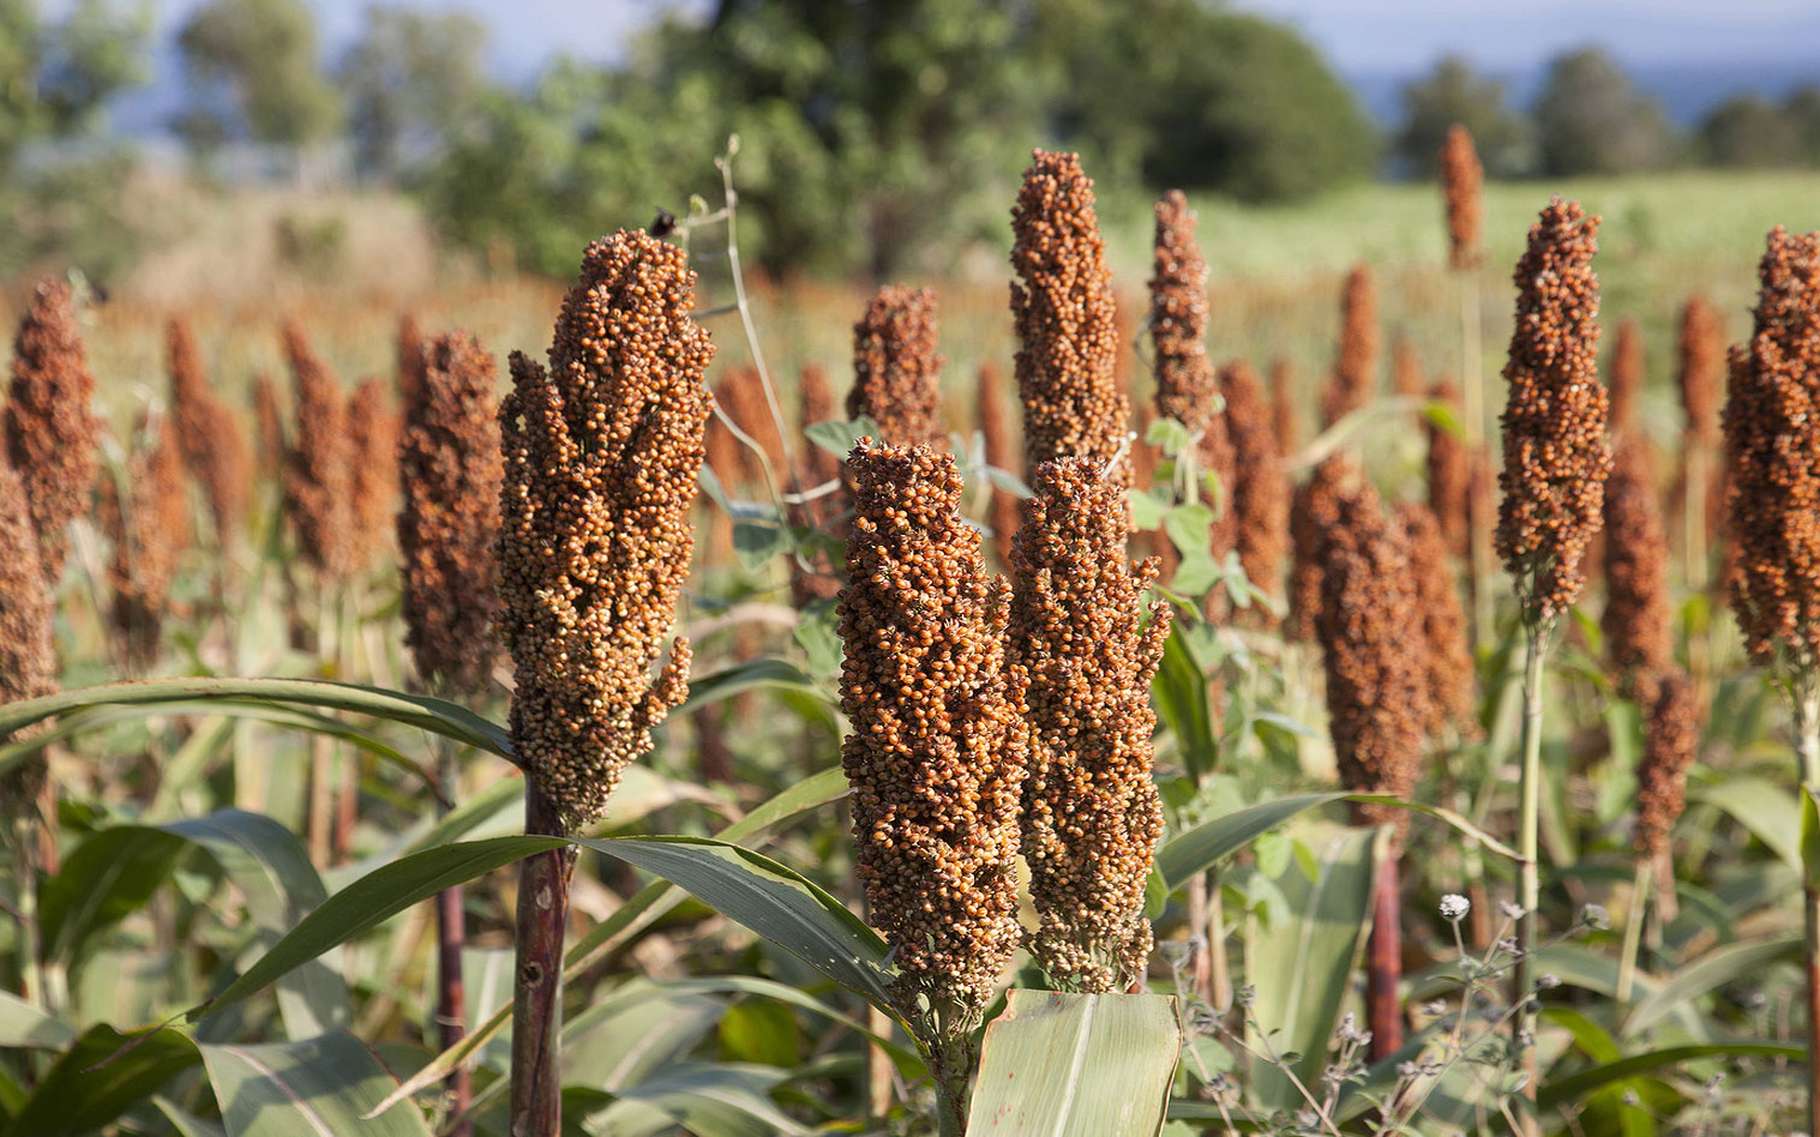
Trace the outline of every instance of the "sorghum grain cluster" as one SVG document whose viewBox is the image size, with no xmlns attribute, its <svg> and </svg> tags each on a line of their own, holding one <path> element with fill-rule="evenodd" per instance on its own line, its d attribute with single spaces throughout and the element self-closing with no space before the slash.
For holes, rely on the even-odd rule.
<svg viewBox="0 0 1820 1137">
<path fill-rule="evenodd" d="M 1215 418 L 1217 381 L 1204 341 L 1208 314 L 1206 286 L 1207 266 L 1195 240 L 1196 220 L 1180 190 L 1172 190 L 1155 204 L 1153 274 L 1149 282 L 1150 300 L 1149 330 L 1154 345 L 1155 405 L 1158 414 L 1185 424 L 1193 433 L 1201 433 Z"/>
<path fill-rule="evenodd" d="M 104 510 L 115 546 L 108 574 L 113 593 L 111 620 L 130 661 L 139 670 L 154 662 L 179 556 L 189 541 L 191 525 L 185 489 L 183 457 L 178 427 L 173 416 L 166 413 L 143 427 L 144 445 L 130 462 L 122 491 L 109 491 L 110 508 Z"/>
<path fill-rule="evenodd" d="M 1440 172 L 1444 196 L 1449 237 L 1449 264 L 1456 271 L 1470 270 L 1478 265 L 1482 215 L 1482 189 L 1483 171 L 1471 134 L 1465 126 L 1456 123 L 1448 130 L 1440 155 Z"/>
<path fill-rule="evenodd" d="M 349 456 L 353 463 L 349 478 L 351 531 L 349 536 L 351 565 L 358 569 L 369 566 L 382 549 L 395 524 L 399 485 L 398 446 L 402 425 L 399 416 L 390 405 L 386 385 L 380 379 L 369 377 L 358 384 L 347 403 Z M 417 379 L 420 388 L 424 378 L 420 373 Z"/>
<path fill-rule="evenodd" d="M 1328 387 L 1322 398 L 1322 422 L 1325 427 L 1368 404 L 1376 393 L 1379 338 L 1375 290 L 1369 269 L 1359 264 L 1347 276 L 1343 290 L 1341 310 L 1342 323 L 1337 356 Z"/>
<path fill-rule="evenodd" d="M 854 381 L 845 405 L 849 419 L 867 416 L 877 425 L 881 439 L 895 445 L 936 444 L 944 438 L 940 416 L 940 372 L 944 361 L 937 351 L 936 297 L 934 291 L 893 285 L 879 289 L 854 329 Z"/>
<path fill-rule="evenodd" d="M 246 515 L 254 467 L 246 439 L 229 407 L 214 394 L 203 367 L 200 352 L 187 321 L 172 318 L 167 327 L 167 352 L 171 405 L 184 462 L 206 500 L 218 542 L 225 542 L 241 525 Z"/>
<path fill-rule="evenodd" d="M 1620 689 L 1634 696 L 1638 680 L 1662 672 L 1674 665 L 1668 573 L 1669 552 L 1661 510 L 1656 497 L 1656 480 L 1645 440 L 1630 434 L 1619 442 L 1604 499 L 1604 573 L 1608 598 L 1600 621 L 1609 659 L 1618 676 Z"/>
<path fill-rule="evenodd" d="M 1645 370 L 1641 332 L 1634 318 L 1625 318 L 1618 326 L 1609 372 L 1609 421 L 1613 432 L 1622 435 L 1635 431 L 1637 424 L 1636 417 L 1645 380 Z"/>
<path fill-rule="evenodd" d="M 1224 419 L 1233 454 L 1234 475 L 1230 487 L 1229 507 L 1236 528 L 1235 545 L 1248 581 L 1254 586 L 1274 596 L 1280 594 L 1283 565 L 1289 542 L 1290 483 L 1282 467 L 1282 456 L 1267 403 L 1255 372 L 1244 360 L 1236 360 L 1219 368 L 1219 389 L 1225 401 Z M 1261 619 L 1267 610 L 1254 605 Z"/>
<path fill-rule="evenodd" d="M 1677 380 L 1688 432 L 1694 444 L 1711 447 L 1720 442 L 1720 409 L 1726 362 L 1723 322 L 1719 312 L 1704 296 L 1695 295 L 1688 300 L 1681 313 L 1677 339 Z"/>
<path fill-rule="evenodd" d="M 315 353 L 300 327 L 288 323 L 283 331 L 283 346 L 293 377 L 295 416 L 294 432 L 287 450 L 283 480 L 285 509 L 303 558 L 322 574 L 332 579 L 345 578 L 352 569 L 354 556 L 352 496 L 353 452 L 350 440 L 346 402 L 339 383 Z"/>
<path fill-rule="evenodd" d="M 1421 660 L 1427 697 L 1425 729 L 1431 739 L 1450 729 L 1467 736 L 1477 733 L 1474 700 L 1474 668 L 1467 637 L 1467 623 L 1448 560 L 1449 552 L 1438 522 L 1430 508 L 1419 503 L 1404 503 L 1397 508 L 1395 517 L 1407 556 L 1422 642 Z"/>
<path fill-rule="evenodd" d="M 1637 813 L 1632 845 L 1640 858 L 1653 859 L 1667 849 L 1672 828 L 1685 808 L 1686 776 L 1696 757 L 1699 740 L 1699 729 L 1695 690 L 1689 678 L 1678 670 L 1662 674 L 1646 687 L 1649 693 L 1645 708 L 1644 749 L 1637 771 Z"/>
<path fill-rule="evenodd" d="M 43 573 L 54 589 L 61 577 L 69 548 L 68 523 L 90 511 L 98 464 L 97 449 L 100 425 L 91 410 L 95 384 L 78 329 L 70 288 L 59 281 L 40 282 L 17 331 L 4 419 L 6 456 L 23 483 Z"/>
</svg>

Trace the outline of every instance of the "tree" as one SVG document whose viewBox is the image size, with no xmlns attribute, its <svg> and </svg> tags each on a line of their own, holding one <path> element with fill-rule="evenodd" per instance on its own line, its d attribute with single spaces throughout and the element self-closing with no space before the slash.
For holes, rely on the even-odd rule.
<svg viewBox="0 0 1820 1137">
<path fill-rule="evenodd" d="M 1771 167 L 1797 165 L 1803 160 L 1800 124 L 1785 109 L 1757 96 L 1740 96 L 1725 100 L 1708 112 L 1701 121 L 1698 132 L 1702 155 L 1713 165 L 1735 167 Z"/>
<path fill-rule="evenodd" d="M 1395 153 L 1409 174 L 1430 179 L 1436 174 L 1438 156 L 1448 130 L 1457 123 L 1470 130 L 1483 165 L 1492 176 L 1513 177 L 1529 173 L 1534 161 L 1532 132 L 1523 116 L 1506 105 L 1504 84 L 1475 73 L 1467 60 L 1451 54 L 1440 59 L 1426 77 L 1407 84 L 1401 93 L 1405 120 L 1395 139 Z"/>
<path fill-rule="evenodd" d="M 364 174 L 394 179 L 432 157 L 466 113 L 472 112 L 485 89 L 484 57 L 486 25 L 465 11 L 427 12 L 409 8 L 387 6 L 368 8 L 364 32 L 344 57 L 338 73 L 349 104 L 348 126 L 354 142 L 357 166 Z"/>
<path fill-rule="evenodd" d="M 342 111 L 339 93 L 318 69 L 317 30 L 310 9 L 300 0 L 212 0 L 194 11 L 179 31 L 178 44 L 191 86 L 191 102 L 176 124 L 193 143 L 206 138 L 225 140 L 242 137 L 297 149 L 329 137 L 339 125 Z"/>
<path fill-rule="evenodd" d="M 20 148 L 33 139 L 70 136 L 90 127 L 106 100 L 121 90 L 145 80 L 145 50 L 151 27 L 151 10 L 144 2 L 118 8 L 107 0 L 78 0 L 59 23 L 44 23 L 33 0 L 0 0 L 0 174 L 8 171 Z"/>
<path fill-rule="evenodd" d="M 1659 103 L 1638 91 L 1612 59 L 1599 48 L 1585 48 L 1560 55 L 1552 62 L 1534 110 L 1543 171 L 1552 175 L 1624 173 L 1665 167 L 1674 158 L 1675 144 L 1672 129 Z"/>
<path fill-rule="evenodd" d="M 1784 112 L 1798 134 L 1804 161 L 1809 165 L 1820 166 L 1820 84 L 1807 84 L 1796 89 L 1789 94 L 1784 104 Z"/>
</svg>

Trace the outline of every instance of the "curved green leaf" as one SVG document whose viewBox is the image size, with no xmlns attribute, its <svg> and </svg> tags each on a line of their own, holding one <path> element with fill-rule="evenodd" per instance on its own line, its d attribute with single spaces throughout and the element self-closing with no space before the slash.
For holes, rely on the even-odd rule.
<svg viewBox="0 0 1820 1137">
<path fill-rule="evenodd" d="M 1763 1057 L 1790 1060 L 1805 1059 L 1805 1048 L 1771 1041 L 1758 1042 L 1724 1042 L 1671 1047 L 1631 1056 L 1571 1075 L 1544 1081 L 1538 1089 L 1538 1108 L 1548 1108 L 1575 1103 L 1597 1089 L 1669 1066 L 1706 1057 Z"/>
<path fill-rule="evenodd" d="M 431 1137 L 421 1114 L 414 1110 L 394 1111 L 377 1120 L 365 1120 L 364 1114 L 397 1083 L 362 1042 L 343 1031 L 301 1041 L 258 1045 L 204 1045 L 199 1048 L 229 1137 L 320 1137 L 357 1133 L 374 1137 Z"/>
<path fill-rule="evenodd" d="M 89 1028 L 51 1067 L 4 1131 L 4 1137 L 82 1137 L 99 1131 L 200 1060 L 194 1044 L 184 1034 L 168 1027 L 129 1037 L 104 1024 Z"/>
<path fill-rule="evenodd" d="M 1091 1134 L 1097 1137 L 1155 1137 L 1162 1127 L 1182 1042 L 1173 997 L 1154 995 L 1088 995 L 1012 989 L 1004 1012 L 987 1025 L 966 1132 L 976 1137 L 1020 1137 L 1037 1134 Z"/>
<path fill-rule="evenodd" d="M 1781 937 L 1775 939 L 1729 945 L 1712 950 L 1678 971 L 1638 1003 L 1620 1026 L 1620 1037 L 1630 1037 L 1640 1034 L 1703 995 L 1727 983 L 1758 974 L 1767 966 L 1788 959 L 1800 959 L 1803 948 L 1802 937 Z"/>
<path fill-rule="evenodd" d="M 141 706 L 207 700 L 212 713 L 223 713 L 220 704 L 245 703 L 314 707 L 358 713 L 410 725 L 510 759 L 512 755 L 509 737 L 504 728 L 455 703 L 427 696 L 353 684 L 301 679 L 203 677 L 113 684 L 65 691 L 37 699 L 0 705 L 0 737 L 52 717 L 95 706 Z M 19 761 L 18 756 L 0 759 L 0 771 Z"/>
<path fill-rule="evenodd" d="M 1690 792 L 1690 798 L 1713 805 L 1725 811 L 1762 841 L 1787 864 L 1798 871 L 1802 870 L 1801 815 L 1799 802 L 1787 789 L 1765 778 L 1745 776 L 1732 776 Z"/>
<path fill-rule="evenodd" d="M 1218 761 L 1219 751 L 1206 679 L 1189 643 L 1183 625 L 1178 621 L 1170 630 L 1152 688 L 1159 715 L 1176 739 L 1181 750 L 1183 765 L 1196 783 L 1213 771 Z"/>
<path fill-rule="evenodd" d="M 0 1048 L 62 1049 L 72 1043 L 78 1036 L 75 1028 L 11 993 L 0 991 Z"/>
<path fill-rule="evenodd" d="M 1239 809 L 1177 835 L 1165 843 L 1156 855 L 1155 864 L 1172 891 L 1291 817 L 1310 808 L 1344 799 L 1345 793 L 1329 792 L 1298 795 L 1280 798 Z"/>
<path fill-rule="evenodd" d="M 820 697 L 821 693 L 809 675 L 783 659 L 764 658 L 746 662 L 703 676 L 691 678 L 688 696 L 678 710 L 684 712 L 727 699 L 742 692 L 758 688 L 779 688 L 799 691 Z"/>
</svg>

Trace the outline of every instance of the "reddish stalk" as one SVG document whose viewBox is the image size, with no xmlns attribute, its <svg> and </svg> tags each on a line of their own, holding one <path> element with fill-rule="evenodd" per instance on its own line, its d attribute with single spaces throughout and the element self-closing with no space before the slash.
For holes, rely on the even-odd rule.
<svg viewBox="0 0 1820 1137">
<path fill-rule="evenodd" d="M 1368 952 L 1367 992 L 1366 996 L 1368 1025 L 1371 1033 L 1370 1056 L 1374 1062 L 1384 1060 L 1401 1048 L 1403 1041 L 1403 1016 L 1399 990 L 1401 977 L 1400 890 L 1399 856 L 1394 852 L 1384 858 L 1378 869 L 1373 907 L 1373 921 Z"/>
<path fill-rule="evenodd" d="M 530 1137 L 555 1137 L 561 1126 L 560 1040 L 563 949 L 570 885 L 576 856 L 572 846 L 528 857 L 520 863 L 516 923 L 516 949 L 511 1078 L 511 1133 Z M 544 794 L 533 779 L 526 778 L 525 832 L 530 835 L 567 836 L 557 804 Z"/>
</svg>

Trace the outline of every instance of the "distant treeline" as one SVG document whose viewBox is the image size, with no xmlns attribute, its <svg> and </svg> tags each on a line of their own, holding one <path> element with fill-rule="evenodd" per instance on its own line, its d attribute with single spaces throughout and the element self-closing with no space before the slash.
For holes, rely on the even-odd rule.
<svg viewBox="0 0 1820 1137">
<path fill-rule="evenodd" d="M 218 156 L 245 142 L 305 154 L 333 144 L 351 150 L 360 178 L 413 190 L 446 235 L 499 261 L 562 274 L 587 237 L 719 189 L 710 160 L 732 132 L 741 136 L 740 185 L 752 255 L 773 271 L 893 272 L 946 266 L 982 240 L 1002 241 L 1005 196 L 1035 143 L 1079 149 L 1107 197 L 1180 185 L 1250 201 L 1289 200 L 1385 172 L 1425 176 L 1447 125 L 1471 126 L 1492 175 L 1619 173 L 1687 164 L 1820 166 L 1820 85 L 1776 103 L 1748 97 L 1727 101 L 1687 136 L 1597 48 L 1559 56 L 1531 107 L 1512 108 L 1501 85 L 1448 58 L 1405 90 L 1402 123 L 1381 132 L 1317 51 L 1287 25 L 1191 0 L 919 0 L 832 4 L 814 0 L 721 0 L 704 16 L 669 15 L 645 29 L 615 65 L 555 59 L 528 85 L 504 86 L 486 73 L 486 28 L 471 14 L 383 4 L 369 7 L 360 37 L 327 66 L 306 0 L 205 0 L 177 30 L 187 94 L 171 125 L 203 171 L 224 171 Z M 0 38 L 24 49 L 0 54 L 0 199 L 56 183 L 56 218 L 69 230 L 70 171 L 23 170 L 16 159 L 33 141 L 102 131 L 99 107 L 143 78 L 151 24 L 136 0 L 77 0 L 60 21 L 45 21 L 31 0 L 0 0 Z M 77 237 L 22 224 L 0 242 L 0 268 Z M 114 239 L 89 228 L 85 239 L 111 251 Z M 102 178 L 83 192 L 102 195 L 118 178 Z"/>
</svg>

